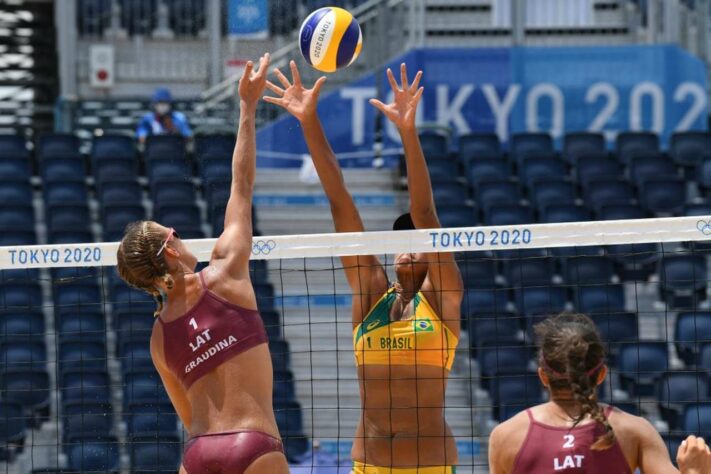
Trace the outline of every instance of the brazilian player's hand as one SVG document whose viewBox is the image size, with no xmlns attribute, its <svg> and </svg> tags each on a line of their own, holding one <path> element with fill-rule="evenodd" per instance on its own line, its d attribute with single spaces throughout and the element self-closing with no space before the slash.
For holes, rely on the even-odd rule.
<svg viewBox="0 0 711 474">
<path fill-rule="evenodd" d="M 283 87 L 280 87 L 267 80 L 266 87 L 275 93 L 278 97 L 265 96 L 264 101 L 281 106 L 301 122 L 315 116 L 317 112 L 317 106 L 319 94 L 323 85 L 326 80 L 325 76 L 320 77 L 314 84 L 312 88 L 308 89 L 303 86 L 299 72 L 295 62 L 292 59 L 290 66 L 292 77 L 292 82 L 277 68 L 274 69 L 274 73 Z"/>
<path fill-rule="evenodd" d="M 411 85 L 408 83 L 408 79 L 406 66 L 403 62 L 400 67 L 401 71 L 401 84 L 398 85 L 390 68 L 387 69 L 387 77 L 394 94 L 393 102 L 387 105 L 376 99 L 371 99 L 370 103 L 379 110 L 400 130 L 413 129 L 416 125 L 415 121 L 417 108 L 425 88 L 418 86 L 422 77 L 422 71 L 418 71 Z"/>
<path fill-rule="evenodd" d="M 255 72 L 253 61 L 247 62 L 243 75 L 239 82 L 238 91 L 241 101 L 251 105 L 255 105 L 261 97 L 265 87 L 270 58 L 269 53 L 265 53 L 259 60 L 258 68 Z"/>
<path fill-rule="evenodd" d="M 703 438 L 690 435 L 687 439 L 683 441 L 679 448 L 677 455 L 677 463 L 682 474 L 711 474 L 711 452 Z"/>
</svg>

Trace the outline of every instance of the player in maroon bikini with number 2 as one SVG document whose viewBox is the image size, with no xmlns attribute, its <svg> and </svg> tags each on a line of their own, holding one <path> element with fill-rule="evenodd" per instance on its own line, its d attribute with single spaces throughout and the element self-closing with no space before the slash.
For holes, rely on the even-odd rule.
<svg viewBox="0 0 711 474">
<path fill-rule="evenodd" d="M 256 167 L 255 115 L 257 103 L 264 91 L 269 61 L 268 53 L 260 59 L 258 72 L 248 63 L 239 85 L 240 105 L 240 122 L 233 162 L 231 193 L 226 207 L 224 231 L 217 241 L 208 267 L 196 275 L 197 260 L 180 239 L 176 231 L 151 221 L 141 221 L 129 225 L 117 253 L 119 274 L 129 284 L 152 294 L 158 303 L 151 341 L 152 358 L 173 404 L 191 439 L 186 443 L 181 474 L 285 474 L 289 472 L 272 407 L 272 368 L 266 333 L 257 307 L 255 294 L 250 280 L 248 263 L 252 250 L 252 196 Z"/>
<path fill-rule="evenodd" d="M 540 349 L 538 373 L 541 381 L 550 393 L 550 401 L 521 412 L 495 428 L 490 437 L 489 448 L 490 473 L 495 474 L 632 474 L 638 468 L 645 474 L 670 474 L 679 472 L 672 464 L 662 438 L 648 421 L 611 407 L 598 404 L 595 390 L 605 379 L 607 373 L 604 348 L 594 323 L 586 316 L 575 314 L 561 314 L 547 319 L 536 326 Z M 711 474 L 711 454 L 703 439 L 690 436 L 679 449 L 677 460 L 683 474 Z"/>
</svg>

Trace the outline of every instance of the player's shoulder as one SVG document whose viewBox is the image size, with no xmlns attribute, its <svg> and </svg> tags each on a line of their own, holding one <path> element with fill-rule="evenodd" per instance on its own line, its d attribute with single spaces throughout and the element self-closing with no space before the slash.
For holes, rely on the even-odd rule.
<svg viewBox="0 0 711 474">
<path fill-rule="evenodd" d="M 530 420 L 526 411 L 525 410 L 518 413 L 509 419 L 496 426 L 490 435 L 493 441 L 509 439 L 512 435 L 519 434 L 529 426 Z"/>
<path fill-rule="evenodd" d="M 609 406 L 607 415 L 608 420 L 619 437 L 625 435 L 636 438 L 643 437 L 651 433 L 656 433 L 656 430 L 648 420 L 642 417 L 631 414 L 613 406 Z"/>
</svg>

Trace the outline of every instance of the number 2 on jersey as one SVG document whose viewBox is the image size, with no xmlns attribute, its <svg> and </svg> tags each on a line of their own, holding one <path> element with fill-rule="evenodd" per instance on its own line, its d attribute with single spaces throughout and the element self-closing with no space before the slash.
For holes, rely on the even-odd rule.
<svg viewBox="0 0 711 474">
<path fill-rule="evenodd" d="M 571 435 L 565 435 L 563 436 L 566 441 L 563 445 L 563 448 L 573 448 L 574 446 L 575 436 Z"/>
</svg>

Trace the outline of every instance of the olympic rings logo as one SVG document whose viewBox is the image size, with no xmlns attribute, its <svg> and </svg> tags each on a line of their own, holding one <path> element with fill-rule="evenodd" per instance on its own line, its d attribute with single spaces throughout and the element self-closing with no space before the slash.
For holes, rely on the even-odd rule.
<svg viewBox="0 0 711 474">
<path fill-rule="evenodd" d="M 711 235 L 711 221 L 698 220 L 697 225 L 697 229 L 703 234 L 708 236 Z"/>
<path fill-rule="evenodd" d="M 253 242 L 252 251 L 252 255 L 268 255 L 275 249 L 277 245 L 275 241 L 271 240 L 263 241 L 265 240 L 258 240 Z"/>
</svg>

